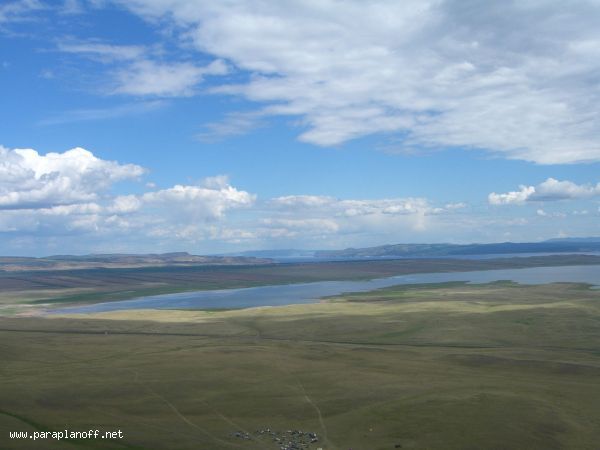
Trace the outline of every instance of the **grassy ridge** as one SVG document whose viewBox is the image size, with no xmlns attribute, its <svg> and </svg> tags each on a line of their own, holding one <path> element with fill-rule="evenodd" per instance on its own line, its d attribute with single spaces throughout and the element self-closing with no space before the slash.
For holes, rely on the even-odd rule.
<svg viewBox="0 0 600 450">
<path fill-rule="evenodd" d="M 278 445 L 260 436 L 247 441 L 232 437 L 232 431 L 268 428 L 277 430 L 298 429 L 316 431 L 323 449 L 379 450 L 398 448 L 425 449 L 596 449 L 600 437 L 600 293 L 583 285 L 565 284 L 526 287 L 510 283 L 470 285 L 452 283 L 435 286 L 403 286 L 335 298 L 326 303 L 235 311 L 125 311 L 61 319 L 0 318 L 1 409 L 14 417 L 0 415 L 0 448 L 32 448 L 5 441 L 7 429 L 27 429 L 27 423 L 13 419 L 18 416 L 49 429 L 122 429 L 128 445 L 156 449 L 278 449 Z M 87 441 L 86 448 L 124 448 L 114 443 Z M 59 447 L 50 442 L 41 448 L 78 448 L 77 442 Z"/>
</svg>

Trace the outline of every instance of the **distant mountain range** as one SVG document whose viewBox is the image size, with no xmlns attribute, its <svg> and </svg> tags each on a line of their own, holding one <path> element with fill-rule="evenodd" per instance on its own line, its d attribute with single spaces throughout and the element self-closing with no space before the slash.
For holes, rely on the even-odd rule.
<svg viewBox="0 0 600 450">
<path fill-rule="evenodd" d="M 248 251 L 234 254 L 202 256 L 181 252 L 154 254 L 100 254 L 78 255 L 55 255 L 37 258 L 31 257 L 0 257 L 0 271 L 63 270 L 107 268 L 175 267 L 221 265 L 258 265 L 279 262 L 304 262 L 333 260 L 383 258 L 414 258 L 459 257 L 483 255 L 563 253 L 600 253 L 600 238 L 596 237 L 576 238 L 553 239 L 541 242 L 529 243 L 516 243 L 510 242 L 486 244 L 397 244 L 363 248 L 350 248 L 342 250 L 301 250 L 293 249 Z"/>
<path fill-rule="evenodd" d="M 252 265 L 273 263 L 270 259 L 245 256 L 204 256 L 192 255 L 186 252 L 176 252 L 174 253 L 152 254 L 101 254 L 79 255 L 56 255 L 38 258 L 30 257 L 0 257 L 0 271 L 47 270 L 59 270 L 105 268 L 136 268 L 145 267 L 178 266 L 225 265 Z"/>
<path fill-rule="evenodd" d="M 578 243 L 589 242 L 593 243 L 596 242 L 600 242 L 600 237 L 575 237 L 573 238 L 556 238 L 545 241 L 546 242 L 580 242 Z"/>
<path fill-rule="evenodd" d="M 582 253 L 589 252 L 593 253 L 600 252 L 600 238 L 592 237 L 588 238 L 576 238 L 554 239 L 541 242 L 529 243 L 516 243 L 510 242 L 486 244 L 468 244 L 464 245 L 456 244 L 397 244 L 363 248 L 350 248 L 342 250 L 324 250 L 315 252 L 315 257 L 322 258 L 366 258 L 389 257 L 438 257 L 480 255 L 517 254 L 532 253 Z"/>
<path fill-rule="evenodd" d="M 285 249 L 275 249 L 273 250 L 253 250 L 221 255 L 219 256 L 238 256 L 262 258 L 283 259 L 310 258 L 315 257 L 316 250 Z"/>
</svg>

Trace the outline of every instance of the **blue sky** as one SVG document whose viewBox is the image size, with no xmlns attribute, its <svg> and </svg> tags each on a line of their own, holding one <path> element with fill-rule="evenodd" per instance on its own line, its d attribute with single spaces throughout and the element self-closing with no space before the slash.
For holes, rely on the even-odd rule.
<svg viewBox="0 0 600 450">
<path fill-rule="evenodd" d="M 345 248 L 403 242 L 457 242 L 534 241 L 556 237 L 599 236 L 600 162 L 600 34 L 597 30 L 600 8 L 595 2 L 494 2 L 483 4 L 458 1 L 289 2 L 158 0 L 10 0 L 0 3 L 0 254 L 41 255 L 58 253 L 186 251 L 205 253 L 277 248 Z"/>
</svg>

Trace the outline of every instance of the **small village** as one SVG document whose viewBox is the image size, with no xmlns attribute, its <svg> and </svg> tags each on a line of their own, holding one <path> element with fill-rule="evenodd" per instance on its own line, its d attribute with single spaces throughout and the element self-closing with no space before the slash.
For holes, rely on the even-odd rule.
<svg viewBox="0 0 600 450">
<path fill-rule="evenodd" d="M 278 450 L 295 450 L 310 449 L 323 450 L 318 446 L 319 439 L 316 433 L 311 431 L 295 430 L 279 431 L 270 429 L 269 427 L 257 430 L 252 434 L 245 431 L 235 431 L 230 434 L 237 439 L 252 441 L 259 441 L 262 443 L 269 440 Z"/>
</svg>

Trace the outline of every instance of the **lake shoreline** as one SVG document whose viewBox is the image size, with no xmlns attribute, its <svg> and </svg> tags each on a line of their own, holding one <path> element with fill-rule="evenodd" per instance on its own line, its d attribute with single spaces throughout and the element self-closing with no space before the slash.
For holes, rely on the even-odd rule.
<svg viewBox="0 0 600 450">
<path fill-rule="evenodd" d="M 366 292 L 394 286 L 417 284 L 430 284 L 463 282 L 469 284 L 478 284 L 502 281 L 512 281 L 520 284 L 583 283 L 596 286 L 600 277 L 600 265 L 584 265 L 582 266 L 555 266 L 456 272 L 437 272 L 394 276 L 361 281 L 328 281 L 308 283 L 302 283 L 207 291 L 198 291 L 142 297 L 128 300 L 98 303 L 90 305 L 59 308 L 45 311 L 46 315 L 106 312 L 120 310 L 146 310 L 150 309 L 187 310 L 244 309 L 258 307 L 316 303 L 327 297 L 332 297 L 359 292 Z"/>
</svg>

